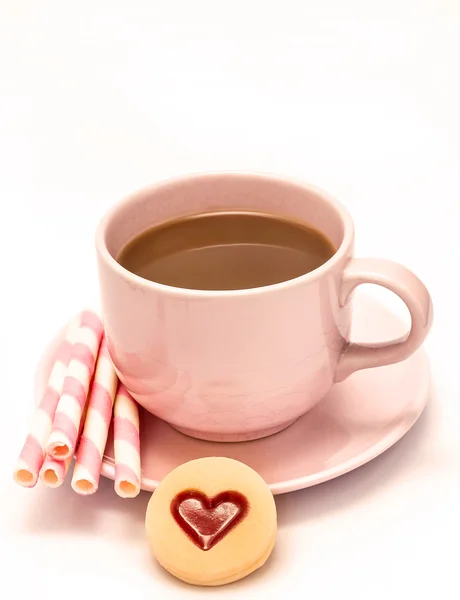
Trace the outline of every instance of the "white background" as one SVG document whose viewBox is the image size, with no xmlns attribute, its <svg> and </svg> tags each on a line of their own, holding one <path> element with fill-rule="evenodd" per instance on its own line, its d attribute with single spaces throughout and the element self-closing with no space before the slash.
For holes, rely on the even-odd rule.
<svg viewBox="0 0 460 600">
<path fill-rule="evenodd" d="M 458 541 L 460 534 L 460 399 L 458 394 L 460 314 L 460 2 L 455 0 L 327 0 L 323 1 L 115 0 L 0 0 L 0 118 L 1 328 L 2 410 L 0 420 L 0 579 L 8 597 L 62 598 L 184 598 L 188 597 L 295 598 L 459 598 Z M 174 174 L 217 169 L 261 170 L 302 178 L 328 190 L 348 206 L 357 224 L 357 255 L 382 256 L 408 264 L 431 288 L 435 309 L 435 323 L 427 344 L 437 392 L 417 425 L 396 447 L 358 471 L 318 487 L 277 498 L 280 537 L 268 567 L 237 585 L 203 591 L 170 579 L 149 559 L 143 523 L 148 494 L 129 502 L 119 499 L 105 480 L 96 496 L 82 500 L 68 488 L 23 490 L 12 483 L 12 469 L 27 430 L 35 364 L 45 344 L 70 315 L 98 299 L 93 236 L 98 219 L 112 203 L 133 190 Z"/>
</svg>

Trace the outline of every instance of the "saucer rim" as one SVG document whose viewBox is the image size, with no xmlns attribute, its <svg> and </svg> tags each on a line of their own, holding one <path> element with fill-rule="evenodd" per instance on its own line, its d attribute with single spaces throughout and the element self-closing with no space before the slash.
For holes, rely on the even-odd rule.
<svg viewBox="0 0 460 600">
<path fill-rule="evenodd" d="M 429 357 L 423 345 L 412 355 L 402 362 L 405 363 L 416 360 L 419 362 L 419 389 L 424 390 L 418 394 L 416 402 L 411 400 L 410 406 L 415 402 L 413 419 L 405 421 L 404 426 L 395 426 L 374 444 L 347 460 L 322 471 L 304 476 L 267 484 L 273 495 L 279 495 L 305 489 L 339 477 L 354 470 L 375 459 L 402 439 L 414 425 L 422 414 L 426 407 L 432 392 L 432 381 Z M 37 364 L 34 380 L 35 402 L 37 402 L 37 391 L 43 366 L 51 352 L 56 348 L 63 337 L 66 329 L 65 324 L 45 345 Z M 113 459 L 104 455 L 101 468 L 101 475 L 111 480 L 115 481 L 115 467 Z M 141 475 L 141 490 L 151 493 L 158 487 L 160 481 L 149 478 Z M 378 305 L 389 313 L 393 318 L 401 320 L 400 316 L 380 301 L 366 294 L 366 300 Z M 391 368 L 392 364 L 386 367 L 375 367 L 367 370 L 372 371 L 382 368 Z M 263 440 L 254 440 L 250 443 L 257 444 Z M 343 385 L 343 381 L 335 385 Z M 184 435 L 178 431 L 177 435 Z M 301 419 L 306 416 L 302 414 Z"/>
<path fill-rule="evenodd" d="M 425 377 L 425 382 L 420 386 L 425 389 L 424 398 L 413 420 L 409 421 L 406 428 L 396 427 L 372 446 L 354 457 L 331 468 L 321 471 L 321 475 L 313 474 L 280 482 L 267 484 L 273 495 L 280 495 L 301 490 L 321 484 L 346 474 L 370 462 L 398 443 L 411 429 L 423 413 L 428 403 L 432 387 L 428 356 L 423 349 L 419 349 L 415 354 L 420 353 L 419 358 L 424 362 L 422 371 Z M 102 465 L 101 474 L 108 479 L 115 480 L 115 466 L 110 458 L 104 457 Z M 152 493 L 159 486 L 160 481 L 141 476 L 141 490 Z M 263 440 L 254 440 L 250 443 L 256 444 Z"/>
</svg>

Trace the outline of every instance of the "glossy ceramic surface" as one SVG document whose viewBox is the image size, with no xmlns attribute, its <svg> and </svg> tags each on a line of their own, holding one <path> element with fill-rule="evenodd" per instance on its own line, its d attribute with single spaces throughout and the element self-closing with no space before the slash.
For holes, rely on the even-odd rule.
<svg viewBox="0 0 460 600">
<path fill-rule="evenodd" d="M 110 355 L 120 379 L 142 407 L 189 435 L 211 441 L 239 441 L 260 438 L 282 430 L 315 406 L 334 385 L 358 370 L 403 361 L 422 344 L 430 328 L 432 317 L 431 299 L 423 283 L 408 269 L 389 260 L 353 258 L 354 232 L 351 217 L 343 206 L 323 192 L 309 185 L 269 175 L 242 173 L 218 173 L 188 176 L 157 184 L 120 202 L 103 218 L 98 228 L 96 243 L 103 318 Z M 280 215 L 305 222 L 327 235 L 338 250 L 331 259 L 310 273 L 282 283 L 252 289 L 228 291 L 192 290 L 172 287 L 145 280 L 121 267 L 115 259 L 126 243 L 145 229 L 172 219 L 203 212 L 240 209 Z M 398 338 L 381 345 L 370 336 L 367 345 L 359 344 L 349 336 L 354 289 L 362 283 L 373 283 L 390 289 L 404 301 L 411 315 L 411 328 Z"/>
<path fill-rule="evenodd" d="M 357 372 L 340 384 L 336 384 L 321 402 L 284 431 L 257 441 L 234 443 L 219 443 L 197 440 L 180 433 L 163 421 L 145 411 L 141 411 L 142 488 L 152 492 L 164 476 L 175 467 L 189 460 L 206 456 L 226 456 L 246 463 L 262 475 L 275 495 L 311 486 L 341 475 L 373 459 L 399 440 L 413 425 L 423 410 L 427 401 L 430 381 L 429 364 L 424 350 L 420 349 L 408 359 L 397 364 Z M 401 335 L 405 330 L 404 324 L 380 304 L 360 294 L 356 299 L 356 309 L 359 316 L 353 323 L 351 334 L 357 342 L 382 341 Z M 37 401 L 45 385 L 56 349 L 63 336 L 61 331 L 46 349 L 38 366 L 35 389 Z M 110 434 L 105 453 L 102 474 L 114 479 L 113 441 Z"/>
</svg>

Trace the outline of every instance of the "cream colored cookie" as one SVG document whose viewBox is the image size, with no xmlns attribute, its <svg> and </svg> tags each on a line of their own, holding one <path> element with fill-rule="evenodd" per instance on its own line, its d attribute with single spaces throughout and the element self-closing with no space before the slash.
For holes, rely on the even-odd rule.
<svg viewBox="0 0 460 600">
<path fill-rule="evenodd" d="M 253 469 L 242 463 L 228 458 L 210 457 L 191 461 L 180 466 L 166 476 L 152 496 L 147 509 L 146 520 L 147 537 L 153 553 L 160 564 L 176 577 L 190 584 L 210 586 L 222 585 L 243 578 L 263 565 L 270 555 L 276 539 L 277 525 L 276 507 L 272 494 L 263 479 Z"/>
</svg>

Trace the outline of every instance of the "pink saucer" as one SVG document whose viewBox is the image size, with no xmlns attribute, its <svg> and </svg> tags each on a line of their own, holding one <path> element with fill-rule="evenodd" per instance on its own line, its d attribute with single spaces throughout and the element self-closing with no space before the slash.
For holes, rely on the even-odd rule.
<svg viewBox="0 0 460 600">
<path fill-rule="evenodd" d="M 165 475 L 178 465 L 195 458 L 207 456 L 226 456 L 242 461 L 260 473 L 275 495 L 308 487 L 329 480 L 352 470 L 373 459 L 394 444 L 410 429 L 422 412 L 427 402 L 430 379 L 428 360 L 423 348 L 410 358 L 402 363 L 358 372 L 342 383 L 335 386 L 317 406 L 284 431 L 261 440 L 236 443 L 219 443 L 202 441 L 185 436 L 157 418 L 141 409 L 141 435 L 142 489 L 152 492 Z M 357 316 L 352 329 L 352 339 L 359 342 L 384 341 L 403 334 L 407 326 L 375 300 L 357 293 L 355 300 Z M 63 329 L 45 350 L 37 369 L 35 385 L 36 400 L 40 397 L 46 383 L 56 349 L 63 336 Z M 114 480 L 113 440 L 111 434 L 105 452 L 102 475 Z"/>
</svg>

